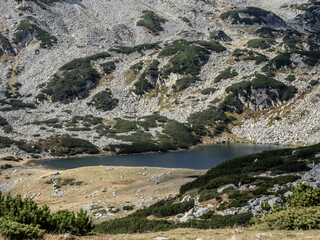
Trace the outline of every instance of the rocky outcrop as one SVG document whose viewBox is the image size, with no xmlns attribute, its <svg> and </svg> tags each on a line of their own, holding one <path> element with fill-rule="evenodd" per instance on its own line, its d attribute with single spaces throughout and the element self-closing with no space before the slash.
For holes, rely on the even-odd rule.
<svg viewBox="0 0 320 240">
<path fill-rule="evenodd" d="M 320 3 L 318 2 L 317 2 L 312 5 L 302 14 L 297 16 L 295 20 L 297 23 L 301 25 L 301 28 L 314 32 L 319 32 L 320 30 Z"/>
</svg>

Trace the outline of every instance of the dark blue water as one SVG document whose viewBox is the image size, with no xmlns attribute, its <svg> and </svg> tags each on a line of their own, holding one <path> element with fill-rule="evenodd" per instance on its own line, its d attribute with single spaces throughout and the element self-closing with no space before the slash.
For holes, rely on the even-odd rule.
<svg viewBox="0 0 320 240">
<path fill-rule="evenodd" d="M 238 143 L 236 144 L 219 144 L 203 147 L 196 148 L 196 149 L 179 152 L 138 155 L 116 156 L 110 156 L 88 157 L 76 158 L 58 159 L 46 160 L 40 161 L 40 164 L 44 165 L 50 168 L 61 169 L 69 169 L 87 166 L 97 166 L 101 165 L 108 166 L 141 166 L 154 167 L 177 168 L 202 169 L 210 169 L 225 161 L 236 157 L 264 151 L 283 148 L 280 146 L 263 145 L 251 144 L 242 144 Z"/>
</svg>

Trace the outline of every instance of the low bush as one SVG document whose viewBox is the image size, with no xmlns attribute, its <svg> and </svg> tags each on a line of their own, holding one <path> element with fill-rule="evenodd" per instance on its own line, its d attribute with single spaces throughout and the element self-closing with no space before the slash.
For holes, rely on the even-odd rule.
<svg viewBox="0 0 320 240">
<path fill-rule="evenodd" d="M 69 103 L 75 99 L 81 99 L 85 98 L 89 96 L 89 91 L 96 87 L 99 82 L 101 77 L 97 71 L 91 66 L 91 61 L 95 61 L 99 59 L 104 58 L 110 57 L 110 53 L 105 52 L 100 53 L 83 58 L 79 58 L 75 59 L 68 63 L 64 65 L 60 68 L 61 74 L 55 74 L 51 80 L 50 80 L 45 89 L 42 90 L 42 93 L 50 96 L 52 101 L 55 102 Z"/>
<path fill-rule="evenodd" d="M 216 78 L 215 76 L 214 82 L 217 83 L 221 81 L 222 80 L 235 78 L 233 77 L 238 76 L 238 74 L 234 69 L 233 72 L 230 66 L 229 68 L 228 68 L 221 72 L 219 74 Z"/>
<path fill-rule="evenodd" d="M 161 24 L 166 22 L 166 20 L 161 18 L 154 13 L 153 11 L 149 11 L 145 10 L 144 12 L 143 10 L 143 14 L 141 17 L 142 19 L 137 22 L 137 26 L 141 26 L 146 28 L 147 30 L 156 35 L 160 34 L 158 33 L 162 31 L 163 31 L 163 26 L 162 28 Z"/>
<path fill-rule="evenodd" d="M 270 229 L 285 230 L 303 230 L 320 229 L 320 207 L 302 207 L 300 206 L 295 208 L 290 208 L 286 210 L 265 215 L 260 218 L 256 218 L 252 221 L 257 225 Z"/>
<path fill-rule="evenodd" d="M 262 38 L 260 39 L 252 39 L 248 41 L 247 46 L 251 48 L 255 48 L 266 49 L 270 48 L 275 42 L 275 40 L 270 38 Z"/>
<path fill-rule="evenodd" d="M 159 76 L 158 67 L 160 63 L 158 60 L 153 60 L 153 61 L 145 70 L 141 75 L 138 80 L 134 85 L 134 89 L 132 90 L 134 93 L 138 95 L 142 95 L 146 92 L 148 92 L 152 90 L 155 86 Z"/>
<path fill-rule="evenodd" d="M 219 42 L 213 41 L 204 41 L 190 42 L 183 40 L 178 40 L 165 47 L 159 52 L 159 56 L 173 56 L 170 60 L 168 65 L 165 66 L 163 72 L 163 77 L 166 78 L 172 73 L 177 73 L 183 75 L 196 76 L 200 73 L 201 67 L 205 65 L 209 59 L 211 52 L 222 52 L 226 50 Z"/>
<path fill-rule="evenodd" d="M 299 183 L 293 190 L 292 194 L 288 197 L 287 201 L 289 209 L 290 208 L 298 208 L 303 207 L 320 206 L 320 189 L 318 188 L 314 188 L 311 186 L 307 185 L 303 183 Z"/>
<path fill-rule="evenodd" d="M 36 38 L 41 41 L 40 42 L 40 47 L 43 48 L 48 48 L 52 46 L 53 46 L 53 44 L 57 43 L 57 38 L 41 28 L 34 24 L 32 24 L 25 20 L 22 20 L 18 26 L 14 35 L 14 43 L 18 44 L 22 41 L 26 34 L 31 33 L 31 34 L 35 33 Z"/>
<path fill-rule="evenodd" d="M 12 239 L 21 239 L 42 238 L 45 232 L 48 233 L 66 233 L 66 232 L 79 235 L 84 235 L 91 231 L 93 227 L 91 219 L 87 216 L 86 212 L 81 209 L 79 213 L 76 214 L 67 210 L 51 213 L 48 207 L 44 206 L 40 208 L 32 199 L 26 199 L 22 200 L 20 196 L 12 197 L 9 195 L 2 195 L 0 192 L 0 233 Z"/>
<path fill-rule="evenodd" d="M 315 86 L 319 84 L 319 81 L 317 80 L 311 80 L 309 84 L 312 86 Z"/>
<path fill-rule="evenodd" d="M 105 111 L 108 111 L 114 109 L 118 104 L 119 100 L 115 98 L 114 99 L 110 89 L 106 89 L 106 90 L 100 92 L 94 95 L 92 99 L 88 104 L 89 105 L 95 106 L 96 108 L 97 109 Z"/>
<path fill-rule="evenodd" d="M 4 118 L 0 116 L 0 126 L 4 126 L 8 124 L 7 120 Z"/>
<path fill-rule="evenodd" d="M 105 74 L 111 74 L 115 69 L 116 71 L 116 66 L 114 61 L 111 61 L 101 64 L 101 68 L 102 67 Z"/>
<path fill-rule="evenodd" d="M 43 239 L 43 238 L 45 234 L 45 230 L 40 229 L 38 226 L 35 226 L 21 223 L 9 220 L 2 218 L 0 218 L 0 233 L 5 237 L 8 239 L 14 240 L 35 239 Z"/>
<path fill-rule="evenodd" d="M 286 25 L 284 21 L 281 18 L 270 12 L 259 8 L 253 7 L 248 7 L 244 9 L 242 9 L 232 10 L 221 14 L 220 17 L 223 20 L 230 20 L 232 24 L 236 24 L 257 25 L 255 24 L 263 25 L 267 25 L 269 24 L 268 20 L 271 14 L 272 16 L 273 14 L 275 21 L 279 22 L 276 24 L 279 25 L 284 26 Z"/>
<path fill-rule="evenodd" d="M 205 95 L 209 95 L 214 93 L 214 92 L 218 90 L 215 88 L 205 88 L 207 89 L 203 89 L 201 92 L 201 94 Z"/>
<path fill-rule="evenodd" d="M 140 53 L 145 50 L 155 49 L 158 48 L 159 44 L 157 43 L 149 43 L 147 44 L 141 44 L 133 47 L 123 46 L 116 46 L 110 49 L 109 50 L 109 51 L 119 53 L 126 54 L 130 54 L 136 52 L 140 52 Z"/>
<path fill-rule="evenodd" d="M 175 90 L 173 91 L 179 92 L 188 88 L 191 84 L 196 83 L 194 82 L 201 80 L 197 77 L 183 77 L 185 78 L 178 79 L 175 84 L 171 87 Z"/>
</svg>

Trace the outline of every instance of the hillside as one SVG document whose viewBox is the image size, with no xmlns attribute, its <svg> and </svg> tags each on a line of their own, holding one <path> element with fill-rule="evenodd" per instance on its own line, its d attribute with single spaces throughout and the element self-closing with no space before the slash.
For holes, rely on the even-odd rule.
<svg viewBox="0 0 320 240">
<path fill-rule="evenodd" d="M 205 174 L 181 186 L 179 195 L 174 198 L 169 198 L 158 202 L 147 208 L 140 209 L 126 217 L 103 222 L 95 226 L 94 231 L 99 233 L 116 234 L 143 233 L 165 231 L 181 228 L 216 229 L 230 227 L 247 227 L 254 224 L 257 229 L 270 230 L 304 230 L 319 229 L 320 183 L 319 173 L 320 167 L 320 144 L 302 148 L 276 150 L 240 157 L 227 161 L 211 169 Z"/>
<path fill-rule="evenodd" d="M 319 140 L 319 103 L 320 89 L 318 72 L 320 59 L 319 24 L 320 4 L 316 1 L 262 1 L 258 0 L 238 1 L 183 1 L 122 1 L 118 0 L 102 1 L 88 0 L 76 1 L 22 0 L 8 1 L 0 0 L 0 57 L 0 101 L 0 142 L 1 154 L 13 154 L 22 157 L 43 157 L 88 154 L 133 153 L 166 151 L 188 148 L 195 145 L 226 141 L 246 141 L 258 143 L 276 143 L 288 145 L 316 144 Z"/>
</svg>

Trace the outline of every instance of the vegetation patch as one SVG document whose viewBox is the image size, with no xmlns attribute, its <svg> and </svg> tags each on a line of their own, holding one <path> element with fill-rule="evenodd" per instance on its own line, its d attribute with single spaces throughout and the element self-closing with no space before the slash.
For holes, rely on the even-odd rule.
<svg viewBox="0 0 320 240">
<path fill-rule="evenodd" d="M 1 31 L 0 34 L 0 57 L 4 54 L 6 54 L 10 56 L 14 56 L 16 55 L 15 51 L 14 51 L 12 46 L 8 39 L 2 35 Z"/>
<path fill-rule="evenodd" d="M 95 108 L 97 109 L 105 111 L 109 111 L 115 108 L 118 104 L 119 100 L 115 98 L 114 99 L 110 89 L 106 89 L 106 90 L 100 92 L 94 95 L 92 99 L 89 104 L 90 105 L 97 107 Z"/>
<path fill-rule="evenodd" d="M 215 88 L 205 88 L 207 89 L 203 89 L 201 92 L 201 94 L 205 95 L 209 95 L 214 93 L 217 89 Z"/>
<path fill-rule="evenodd" d="M 320 149 L 320 144 L 314 146 L 295 149 L 284 149 L 264 152 L 236 158 L 225 162 L 210 170 L 204 175 L 192 182 L 183 185 L 180 189 L 180 193 L 182 194 L 190 190 L 198 188 L 205 189 L 216 189 L 227 184 L 232 184 L 238 185 L 240 181 L 243 184 L 254 184 L 260 180 L 252 177 L 266 171 L 270 171 L 274 174 L 292 173 L 296 172 L 305 171 L 309 169 L 305 162 L 302 162 L 301 159 L 306 159 L 313 160 L 315 155 Z M 286 179 L 278 179 L 282 183 L 293 179 L 288 178 Z"/>
<path fill-rule="evenodd" d="M 143 10 L 143 14 L 141 17 L 141 21 L 140 19 L 137 23 L 137 26 L 140 26 L 145 28 L 150 32 L 155 35 L 156 35 L 160 34 L 158 33 L 164 30 L 163 29 L 162 24 L 166 22 L 166 20 L 161 18 L 154 13 L 153 11 L 149 11 L 145 10 L 144 12 Z"/>
<path fill-rule="evenodd" d="M 232 24 L 239 24 L 254 25 L 258 24 L 259 25 L 269 25 L 269 18 L 271 15 L 274 19 L 275 24 L 277 27 L 286 25 L 284 21 L 279 17 L 273 13 L 259 8 L 253 7 L 248 7 L 245 9 L 239 9 L 226 12 L 220 15 L 221 20 L 230 20 Z"/>
<path fill-rule="evenodd" d="M 256 34 L 257 34 L 262 38 L 274 38 L 278 35 L 282 33 L 283 31 L 275 29 L 268 27 L 263 27 L 256 30 Z"/>
<path fill-rule="evenodd" d="M 159 76 L 159 72 L 158 67 L 160 63 L 158 60 L 153 60 L 153 61 L 145 70 L 141 75 L 138 80 L 134 85 L 134 87 L 132 91 L 136 94 L 141 96 L 142 95 L 146 92 L 148 92 L 155 88 Z"/>
<path fill-rule="evenodd" d="M 86 212 L 81 209 L 79 213 L 70 212 L 67 210 L 58 211 L 52 214 L 47 206 L 40 207 L 31 199 L 27 199 L 22 200 L 20 196 L 12 197 L 9 195 L 4 195 L 0 194 L 0 233 L 9 239 L 42 239 L 45 233 L 59 233 L 57 234 L 67 233 L 79 235 L 84 235 L 90 232 L 93 228 L 92 220 L 88 217 Z"/>
<path fill-rule="evenodd" d="M 14 111 L 22 109 L 34 109 L 36 108 L 35 104 L 31 103 L 26 103 L 21 100 L 11 99 L 11 100 L 7 102 L 8 101 L 0 100 L 0 104 L 6 106 L 2 108 L 1 107 L 0 111 L 6 111 L 4 112 L 10 111 Z"/>
<path fill-rule="evenodd" d="M 64 135 L 62 136 L 52 137 L 44 140 L 40 140 L 35 142 L 17 141 L 13 141 L 12 144 L 14 143 L 19 149 L 29 153 L 36 154 L 43 152 L 49 152 L 53 156 L 67 156 L 83 154 L 97 154 L 100 152 L 98 148 L 90 142 L 86 140 L 81 139 L 72 137 L 68 135 Z M 7 139 L 7 142 L 9 145 L 8 140 Z"/>
<path fill-rule="evenodd" d="M 116 46 L 112 48 L 109 49 L 109 51 L 119 53 L 126 54 L 130 54 L 136 52 L 142 53 L 142 51 L 153 49 L 157 49 L 159 46 L 159 44 L 157 43 L 150 43 L 148 44 L 141 44 L 133 47 L 123 46 Z"/>
<path fill-rule="evenodd" d="M 192 114 L 188 117 L 188 122 L 191 126 L 193 130 L 197 135 L 202 136 L 209 136 L 218 135 L 222 133 L 223 131 L 227 130 L 227 125 L 233 121 L 233 118 L 230 118 L 219 108 L 211 106 L 207 109 L 201 112 L 197 112 Z M 208 130 L 208 128 L 212 128 L 214 129 L 212 133 Z"/>
<path fill-rule="evenodd" d="M 183 40 L 178 40 L 164 48 L 160 51 L 159 56 L 173 56 L 170 60 L 168 65 L 164 67 L 163 72 L 163 77 L 166 78 L 172 73 L 182 74 L 180 75 L 196 76 L 200 73 L 201 67 L 207 63 L 212 52 L 222 52 L 226 50 L 220 43 L 214 41 L 208 42 L 206 41 L 190 42 Z"/>
<path fill-rule="evenodd" d="M 178 79 L 175 84 L 175 85 L 172 86 L 172 87 L 175 92 L 179 92 L 186 89 L 191 85 L 197 81 L 201 80 L 197 77 L 183 77 L 185 78 Z"/>
<path fill-rule="evenodd" d="M 237 49 L 233 52 L 233 56 L 236 62 L 237 61 L 255 61 L 255 64 L 258 65 L 264 62 L 266 62 L 270 59 L 264 55 L 254 51 L 250 51 L 246 49 Z"/>
<path fill-rule="evenodd" d="M 101 68 L 102 67 L 105 74 L 110 74 L 116 70 L 116 66 L 115 61 L 111 61 L 101 64 Z"/>
<path fill-rule="evenodd" d="M 23 20 L 22 20 L 17 28 L 13 38 L 14 43 L 18 44 L 24 41 L 28 34 L 34 35 L 40 42 L 40 47 L 43 48 L 48 48 L 52 47 L 56 42 L 57 44 L 57 38 L 46 31 L 42 29 L 36 25 L 28 22 L 29 21 Z"/>
<path fill-rule="evenodd" d="M 221 105 L 224 110 L 233 112 L 242 113 L 243 103 L 240 101 L 239 96 L 245 97 L 249 102 L 253 92 L 258 90 L 264 89 L 268 97 L 269 98 L 274 101 L 280 100 L 281 101 L 287 101 L 292 98 L 297 91 L 295 87 L 286 85 L 274 79 L 262 74 L 257 74 L 252 81 L 245 81 L 238 83 L 232 85 L 226 89 L 226 93 L 231 93 L 225 100 Z"/>
<path fill-rule="evenodd" d="M 255 48 L 266 49 L 270 48 L 276 41 L 274 39 L 270 38 L 262 38 L 260 39 L 252 39 L 248 41 L 247 46 L 251 48 Z"/>
<path fill-rule="evenodd" d="M 81 99 L 85 98 L 89 96 L 89 91 L 97 86 L 99 82 L 101 77 L 97 71 L 91 66 L 91 61 L 95 61 L 99 59 L 104 58 L 110 57 L 110 54 L 106 52 L 101 53 L 97 54 L 83 58 L 79 58 L 75 59 L 68 63 L 64 65 L 60 68 L 61 74 L 55 74 L 48 84 L 47 84 L 46 88 L 42 90 L 42 93 L 50 96 L 53 102 L 69 103 L 75 99 Z"/>
<path fill-rule="evenodd" d="M 215 76 L 214 82 L 217 83 L 223 80 L 235 78 L 233 77 L 238 76 L 238 73 L 230 67 L 221 72 L 219 74 L 216 78 Z"/>
</svg>

